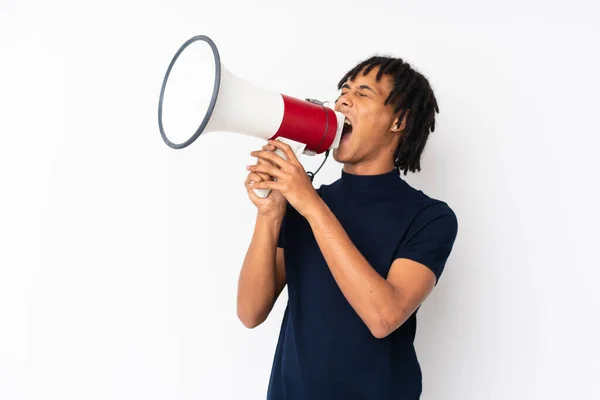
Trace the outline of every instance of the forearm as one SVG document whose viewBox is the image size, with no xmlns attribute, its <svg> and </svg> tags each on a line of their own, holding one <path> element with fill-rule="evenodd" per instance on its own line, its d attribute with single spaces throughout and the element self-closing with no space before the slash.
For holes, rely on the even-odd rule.
<svg viewBox="0 0 600 400">
<path fill-rule="evenodd" d="M 276 251 L 278 238 L 281 225 L 281 221 L 257 216 L 254 232 L 240 272 L 238 284 L 237 309 L 238 316 L 246 326 L 256 326 L 264 320 L 272 308 L 277 294 Z"/>
<path fill-rule="evenodd" d="M 318 245 L 337 284 L 349 303 L 375 336 L 384 337 L 388 332 L 399 303 L 399 294 L 391 284 L 376 272 L 352 242 L 338 220 L 323 201 L 307 217 Z"/>
</svg>

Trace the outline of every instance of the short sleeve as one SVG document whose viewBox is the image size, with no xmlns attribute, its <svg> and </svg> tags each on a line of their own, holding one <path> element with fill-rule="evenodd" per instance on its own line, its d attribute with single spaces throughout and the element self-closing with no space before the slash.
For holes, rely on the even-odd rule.
<svg viewBox="0 0 600 400">
<path fill-rule="evenodd" d="M 457 218 L 453 210 L 444 203 L 440 203 L 436 205 L 428 207 L 420 212 L 412 222 L 404 239 L 399 245 L 393 259 L 402 258 L 410 259 L 424 265 L 433 271 L 436 277 L 436 285 L 443 271 L 447 260 L 452 250 L 458 231 L 458 223 Z"/>
</svg>

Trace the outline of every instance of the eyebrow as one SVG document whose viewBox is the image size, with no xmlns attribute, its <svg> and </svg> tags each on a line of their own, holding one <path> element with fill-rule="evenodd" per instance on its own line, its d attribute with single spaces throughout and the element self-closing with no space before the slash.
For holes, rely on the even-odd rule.
<svg viewBox="0 0 600 400">
<path fill-rule="evenodd" d="M 368 90 L 374 93 L 375 94 L 379 94 L 374 89 L 367 85 L 360 85 L 358 88 L 361 90 Z M 342 88 L 350 89 L 350 86 L 346 83 L 344 84 L 343 84 Z"/>
</svg>

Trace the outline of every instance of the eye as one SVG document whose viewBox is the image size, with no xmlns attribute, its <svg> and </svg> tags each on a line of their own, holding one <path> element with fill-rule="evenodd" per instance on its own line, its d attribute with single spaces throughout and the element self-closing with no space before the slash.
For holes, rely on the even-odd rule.
<svg viewBox="0 0 600 400">
<path fill-rule="evenodd" d="M 364 97 L 369 97 L 363 93 L 359 93 L 359 96 Z"/>
</svg>

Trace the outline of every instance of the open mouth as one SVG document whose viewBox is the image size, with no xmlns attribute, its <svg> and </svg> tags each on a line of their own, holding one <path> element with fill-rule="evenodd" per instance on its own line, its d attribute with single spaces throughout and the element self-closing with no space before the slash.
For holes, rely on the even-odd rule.
<svg viewBox="0 0 600 400">
<path fill-rule="evenodd" d="M 353 128 L 351 122 L 347 119 L 349 118 L 345 118 L 342 133 L 342 138 L 348 134 L 352 133 Z"/>
</svg>

